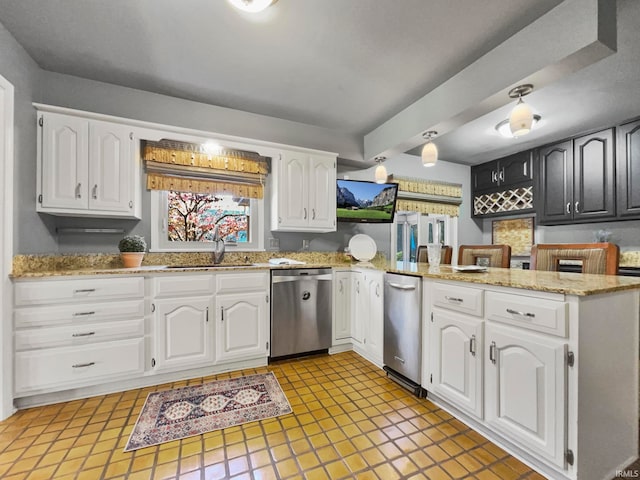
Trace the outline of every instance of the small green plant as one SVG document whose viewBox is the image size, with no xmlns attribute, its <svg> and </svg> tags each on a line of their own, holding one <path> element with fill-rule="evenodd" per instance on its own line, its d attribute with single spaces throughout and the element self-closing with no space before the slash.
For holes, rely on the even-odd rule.
<svg viewBox="0 0 640 480">
<path fill-rule="evenodd" d="M 145 252 L 147 247 L 146 241 L 143 236 L 135 235 L 127 236 L 119 241 L 118 247 L 120 252 Z"/>
</svg>

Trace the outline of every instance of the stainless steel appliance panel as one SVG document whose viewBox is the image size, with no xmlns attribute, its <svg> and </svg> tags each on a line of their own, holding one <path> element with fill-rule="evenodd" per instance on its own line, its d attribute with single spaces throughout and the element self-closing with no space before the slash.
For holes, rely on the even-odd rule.
<svg viewBox="0 0 640 480">
<path fill-rule="evenodd" d="M 400 374 L 418 385 L 421 383 L 422 334 L 421 329 L 421 302 L 421 278 L 412 276 L 387 273 L 384 280 L 384 362 L 386 367 Z"/>
<path fill-rule="evenodd" d="M 332 276 L 331 269 L 286 269 L 272 271 L 271 334 L 271 345 L 270 356 L 274 358 L 322 350 L 326 350 L 331 347 L 332 335 Z"/>
</svg>

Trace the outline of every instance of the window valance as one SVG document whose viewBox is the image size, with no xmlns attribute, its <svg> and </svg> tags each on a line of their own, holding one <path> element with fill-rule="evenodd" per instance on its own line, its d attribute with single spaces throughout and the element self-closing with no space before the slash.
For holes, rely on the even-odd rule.
<svg viewBox="0 0 640 480">
<path fill-rule="evenodd" d="M 394 176 L 390 176 L 389 181 L 398 183 L 399 187 L 396 209 L 400 211 L 410 211 L 427 214 L 459 216 L 459 206 L 462 202 L 462 185 L 458 184 L 413 178 Z"/>
<path fill-rule="evenodd" d="M 151 190 L 170 190 L 210 194 L 229 194 L 234 196 L 250 198 L 264 198 L 264 178 L 268 173 L 268 159 L 252 152 L 233 150 L 220 150 L 213 153 L 207 152 L 203 146 L 199 145 L 167 140 L 162 140 L 158 142 L 146 141 L 143 147 L 143 156 L 147 173 L 147 188 Z"/>
</svg>

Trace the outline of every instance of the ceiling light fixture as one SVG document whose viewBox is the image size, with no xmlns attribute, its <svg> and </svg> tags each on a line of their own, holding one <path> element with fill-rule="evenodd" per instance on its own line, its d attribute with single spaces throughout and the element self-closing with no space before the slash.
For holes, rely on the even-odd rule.
<svg viewBox="0 0 640 480">
<path fill-rule="evenodd" d="M 234 7 L 240 10 L 251 13 L 257 13 L 262 11 L 269 7 L 269 6 L 273 4 L 278 0 L 228 0 Z"/>
<path fill-rule="evenodd" d="M 423 136 L 427 141 L 422 150 L 421 154 L 423 166 L 428 167 L 432 167 L 437 163 L 438 157 L 438 150 L 436 145 L 432 142 L 432 138 L 439 133 L 436 131 L 427 131 L 423 133 Z"/>
<path fill-rule="evenodd" d="M 382 163 L 386 160 L 386 157 L 381 156 L 374 159 L 378 165 L 375 170 L 375 182 L 379 184 L 387 183 L 388 175 L 386 168 Z"/>
<path fill-rule="evenodd" d="M 522 101 L 522 97 L 530 94 L 533 90 L 533 84 L 523 84 L 511 89 L 508 94 L 510 98 L 517 98 L 518 102 L 512 111 L 509 117 L 509 125 L 513 137 L 518 137 L 527 134 L 531 131 L 534 116 L 530 106 Z"/>
<path fill-rule="evenodd" d="M 507 118 L 498 123 L 495 127 L 495 130 L 502 136 L 506 138 L 514 138 L 514 136 L 511 132 L 509 119 Z M 535 114 L 534 113 L 531 128 L 532 130 L 541 119 L 541 115 Z"/>
</svg>

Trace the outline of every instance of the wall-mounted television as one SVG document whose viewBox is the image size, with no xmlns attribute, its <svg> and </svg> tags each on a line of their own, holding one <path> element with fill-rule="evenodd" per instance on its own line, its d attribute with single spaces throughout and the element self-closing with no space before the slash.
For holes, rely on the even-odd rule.
<svg viewBox="0 0 640 480">
<path fill-rule="evenodd" d="M 394 183 L 379 184 L 374 182 L 355 180 L 337 180 L 337 220 L 341 222 L 374 223 L 392 223 L 394 218 L 398 189 L 398 185 Z"/>
</svg>

